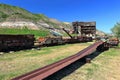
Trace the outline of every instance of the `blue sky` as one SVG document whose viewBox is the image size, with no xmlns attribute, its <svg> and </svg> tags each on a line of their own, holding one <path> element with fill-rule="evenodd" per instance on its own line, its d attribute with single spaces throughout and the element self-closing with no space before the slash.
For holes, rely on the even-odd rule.
<svg viewBox="0 0 120 80">
<path fill-rule="evenodd" d="M 120 0 L 0 0 L 0 3 L 9 4 L 14 6 L 18 6 L 23 8 L 33 13 L 40 13 L 44 14 L 49 17 L 52 18 L 54 18 L 61 21 L 66 22 L 83 21 L 96 21 L 97 26 L 96 26 L 98 30 L 105 31 L 103 32 L 109 33 L 112 31 L 110 30 L 116 23 L 120 21 Z"/>
</svg>

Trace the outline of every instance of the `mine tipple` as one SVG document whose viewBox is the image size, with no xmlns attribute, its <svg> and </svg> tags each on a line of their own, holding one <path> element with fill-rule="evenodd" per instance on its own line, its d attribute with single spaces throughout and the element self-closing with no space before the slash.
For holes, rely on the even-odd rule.
<svg viewBox="0 0 120 80">
<path fill-rule="evenodd" d="M 86 34 L 91 35 L 89 34 L 94 35 L 95 35 L 96 31 L 96 22 L 73 22 L 72 25 L 73 25 L 74 33 L 80 33 L 82 35 L 88 35 Z"/>
</svg>

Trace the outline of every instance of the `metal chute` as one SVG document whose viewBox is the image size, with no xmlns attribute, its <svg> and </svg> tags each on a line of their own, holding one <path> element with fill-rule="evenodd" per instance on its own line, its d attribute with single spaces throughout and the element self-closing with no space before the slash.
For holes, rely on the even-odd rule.
<svg viewBox="0 0 120 80">
<path fill-rule="evenodd" d="M 54 30 L 51 30 L 50 33 L 54 36 L 62 36 L 64 35 Z"/>
</svg>

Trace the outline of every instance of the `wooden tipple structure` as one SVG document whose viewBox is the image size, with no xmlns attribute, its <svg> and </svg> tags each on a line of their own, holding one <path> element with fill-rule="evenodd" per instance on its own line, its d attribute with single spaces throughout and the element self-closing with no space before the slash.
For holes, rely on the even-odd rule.
<svg viewBox="0 0 120 80">
<path fill-rule="evenodd" d="M 85 35 L 91 36 L 95 36 L 96 32 L 96 22 L 74 22 L 72 23 L 74 32 L 73 33 L 81 34 L 83 36 L 87 36 Z"/>
</svg>

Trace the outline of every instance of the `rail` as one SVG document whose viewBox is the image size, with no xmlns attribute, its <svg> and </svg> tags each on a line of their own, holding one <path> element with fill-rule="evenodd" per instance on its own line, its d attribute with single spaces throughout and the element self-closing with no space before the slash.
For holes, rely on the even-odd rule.
<svg viewBox="0 0 120 80">
<path fill-rule="evenodd" d="M 102 41 L 98 41 L 100 42 L 97 42 L 84 49 L 76 54 L 61 60 L 52 64 L 46 66 L 33 71 L 23 75 L 17 77 L 12 79 L 13 80 L 41 80 L 46 78 L 56 72 L 67 66 L 80 59 L 83 57 L 87 56 L 88 55 L 95 51 L 98 46 L 104 43 Z"/>
</svg>

